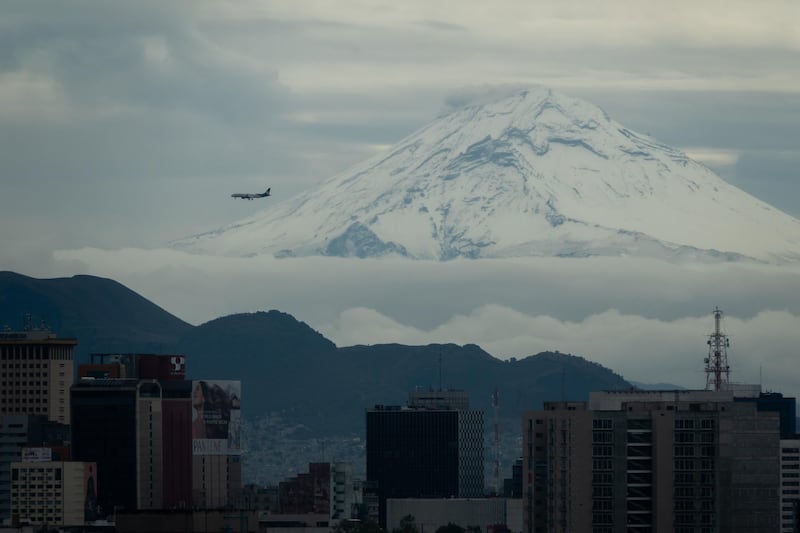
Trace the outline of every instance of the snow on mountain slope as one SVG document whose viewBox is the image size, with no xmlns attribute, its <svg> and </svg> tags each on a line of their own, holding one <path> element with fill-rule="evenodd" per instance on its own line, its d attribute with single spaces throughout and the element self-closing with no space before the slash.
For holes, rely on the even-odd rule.
<svg viewBox="0 0 800 533">
<path fill-rule="evenodd" d="M 681 152 L 621 126 L 594 105 L 539 87 L 486 103 L 470 105 L 438 119 L 398 143 L 389 152 L 366 161 L 308 191 L 229 226 L 171 243 L 173 247 L 201 253 L 243 256 L 272 254 L 278 257 L 316 255 L 370 257 L 397 254 L 412 258 L 445 260 L 460 257 L 640 255 L 670 259 L 788 261 L 800 260 L 800 221 L 735 188 Z"/>
</svg>

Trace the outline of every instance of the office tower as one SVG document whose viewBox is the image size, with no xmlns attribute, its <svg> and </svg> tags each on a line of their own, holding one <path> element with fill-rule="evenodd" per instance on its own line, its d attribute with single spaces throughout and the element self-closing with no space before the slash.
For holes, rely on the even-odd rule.
<svg viewBox="0 0 800 533">
<path fill-rule="evenodd" d="M 240 427 L 241 384 L 237 381 L 185 381 L 186 356 L 128 353 L 91 354 L 91 364 L 79 366 L 78 373 L 81 380 L 73 389 L 73 399 L 81 404 L 76 411 L 76 445 L 81 459 L 98 461 L 101 489 L 108 480 L 115 495 L 101 494 L 113 505 L 134 509 L 222 508 L 236 501 L 241 490 Z M 125 452 L 114 457 L 106 444 L 102 449 L 90 444 L 93 438 L 120 439 Z M 105 416 L 114 416 L 118 431 L 116 437 L 108 437 L 93 427 Z M 106 409 L 96 409 L 97 402 L 107 402 Z"/>
<path fill-rule="evenodd" d="M 690 533 L 777 531 L 778 527 L 779 447 L 779 414 L 774 411 L 758 411 L 754 402 L 735 402 L 731 390 L 712 391 L 637 391 L 592 393 L 588 402 L 545 402 L 544 410 L 528 412 L 523 416 L 524 464 L 523 490 L 525 531 L 531 533 L 560 531 Z"/>
<path fill-rule="evenodd" d="M 101 353 L 92 353 L 89 364 L 78 365 L 78 379 L 110 379 L 157 380 L 161 388 L 162 446 L 163 462 L 162 480 L 163 484 L 163 507 L 167 509 L 186 508 L 192 506 L 191 399 L 191 382 L 185 380 L 186 356 L 175 354 Z"/>
<path fill-rule="evenodd" d="M 797 533 L 800 529 L 800 436 L 796 435 L 792 438 L 782 439 L 780 443 L 780 451 L 781 455 L 780 464 L 781 473 L 780 498 L 781 533 Z"/>
<path fill-rule="evenodd" d="M 11 507 L 12 523 L 26 523 L 33 526 L 61 527 L 83 526 L 86 521 L 95 519 L 91 512 L 96 497 L 95 486 L 97 468 L 95 463 L 54 461 L 33 461 L 11 463 L 12 488 Z"/>
<path fill-rule="evenodd" d="M 111 514 L 116 510 L 158 509 L 163 507 L 163 458 L 161 385 L 154 380 L 120 379 L 84 379 L 72 387 L 72 421 L 73 459 L 77 461 L 96 462 L 98 471 L 97 492 L 101 515 Z"/>
<path fill-rule="evenodd" d="M 11 463 L 22 460 L 27 454 L 36 455 L 36 451 L 46 447 L 48 457 L 63 460 L 69 459 L 69 449 L 67 445 L 70 439 L 70 426 L 50 421 L 43 415 L 5 415 L 0 417 L 0 523 L 5 519 L 11 518 Z"/>
<path fill-rule="evenodd" d="M 386 526 L 386 498 L 425 498 L 482 497 L 484 488 L 484 455 L 483 412 L 469 409 L 463 393 L 452 394 L 454 404 L 443 401 L 448 396 L 445 392 L 434 395 L 439 399 L 430 399 L 432 395 L 426 392 L 425 398 L 413 393 L 408 406 L 376 406 L 366 412 L 367 464 L 367 488 L 377 494 L 380 526 Z"/>
<path fill-rule="evenodd" d="M 49 330 L 29 328 L 23 331 L 0 331 L 0 415 L 42 415 L 53 421 L 65 424 L 70 424 L 70 400 L 69 389 L 73 382 L 73 357 L 77 339 L 59 339 Z"/>
</svg>

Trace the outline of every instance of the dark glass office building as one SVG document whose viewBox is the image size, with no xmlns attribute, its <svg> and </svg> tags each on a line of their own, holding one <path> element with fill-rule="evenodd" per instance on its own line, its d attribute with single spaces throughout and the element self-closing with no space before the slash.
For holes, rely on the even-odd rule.
<svg viewBox="0 0 800 533">
<path fill-rule="evenodd" d="M 98 494 L 99 516 L 111 515 L 116 510 L 132 510 L 161 507 L 161 388 L 157 382 L 132 379 L 101 379 L 97 380 L 83 380 L 71 388 L 73 460 L 96 462 L 98 471 L 97 490 Z"/>
<path fill-rule="evenodd" d="M 483 497 L 483 413 L 479 411 L 448 409 L 430 409 L 415 407 L 377 406 L 366 413 L 367 463 L 367 481 L 377 493 L 379 506 L 379 523 L 385 527 L 386 515 L 386 499 L 391 498 L 426 498 Z"/>
</svg>

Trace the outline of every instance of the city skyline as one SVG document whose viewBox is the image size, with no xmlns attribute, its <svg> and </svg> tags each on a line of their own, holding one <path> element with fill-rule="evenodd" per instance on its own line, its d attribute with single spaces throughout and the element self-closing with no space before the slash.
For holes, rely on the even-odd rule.
<svg viewBox="0 0 800 533">
<path fill-rule="evenodd" d="M 0 207 L 0 268 L 45 277 L 90 273 L 118 280 L 195 325 L 228 313 L 275 308 L 294 314 L 339 344 L 393 342 L 472 342 L 505 359 L 552 349 L 579 354 L 617 370 L 630 379 L 666 374 L 684 386 L 701 386 L 704 343 L 714 305 L 726 311 L 734 379 L 765 384 L 794 394 L 800 375 L 794 360 L 800 341 L 800 271 L 796 265 L 677 265 L 630 258 L 612 259 L 423 263 L 397 261 L 230 259 L 192 256 L 164 249 L 168 241 L 221 227 L 271 205 L 231 200 L 231 192 L 272 189 L 271 203 L 286 199 L 385 149 L 447 110 L 498 87 L 543 85 L 596 103 L 620 122 L 688 152 L 733 184 L 796 217 L 800 215 L 799 155 L 795 139 L 800 138 L 800 76 L 796 68 L 798 7 L 792 3 L 705 2 L 631 6 L 625 2 L 505 2 L 490 9 L 478 2 L 455 9 L 444 3 L 337 3 L 336 10 L 322 2 L 181 2 L 113 5 L 89 1 L 68 6 L 18 2 L 5 6 L 3 51 L 0 56 L 0 131 L 3 135 Z"/>
</svg>

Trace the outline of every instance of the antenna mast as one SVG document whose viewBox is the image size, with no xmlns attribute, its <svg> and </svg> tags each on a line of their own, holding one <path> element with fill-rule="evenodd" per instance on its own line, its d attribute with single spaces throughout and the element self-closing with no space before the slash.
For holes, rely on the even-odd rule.
<svg viewBox="0 0 800 533">
<path fill-rule="evenodd" d="M 442 353 L 440 348 L 438 356 L 439 376 L 439 392 L 443 392 L 442 385 Z"/>
<path fill-rule="evenodd" d="M 708 357 L 705 359 L 706 369 L 706 390 L 712 390 L 719 391 L 729 383 L 729 367 L 727 357 L 727 348 L 731 345 L 727 335 L 721 332 L 721 321 L 723 312 L 716 306 L 714 312 L 715 324 L 715 329 L 713 333 L 708 336 L 709 338 L 707 342 L 709 349 Z"/>
<path fill-rule="evenodd" d="M 492 395 L 492 403 L 494 412 L 493 435 L 494 440 L 493 445 L 495 458 L 494 465 L 494 494 L 500 496 L 500 448 L 499 425 L 498 415 L 499 407 L 499 393 L 496 386 Z"/>
</svg>

